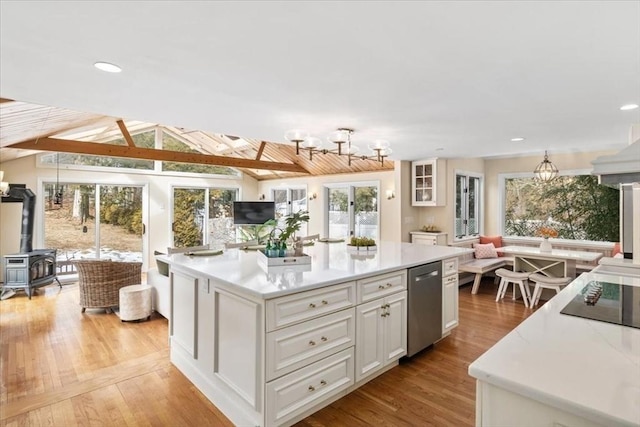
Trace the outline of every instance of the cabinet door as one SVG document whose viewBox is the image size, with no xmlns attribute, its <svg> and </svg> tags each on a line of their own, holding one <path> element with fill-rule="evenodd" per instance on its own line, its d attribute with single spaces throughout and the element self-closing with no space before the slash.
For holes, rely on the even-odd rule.
<svg viewBox="0 0 640 427">
<path fill-rule="evenodd" d="M 457 275 L 445 277 L 443 280 L 443 307 L 442 311 L 443 315 L 442 323 L 443 327 L 443 334 L 444 334 L 450 331 L 458 325 L 458 279 Z"/>
<path fill-rule="evenodd" d="M 172 296 L 171 303 L 170 328 L 171 345 L 177 344 L 193 358 L 197 358 L 197 320 L 198 310 L 197 303 L 198 279 L 176 270 L 172 269 L 171 274 L 171 292 Z"/>
<path fill-rule="evenodd" d="M 412 205 L 417 206 L 436 206 L 436 161 L 434 160 L 412 162 Z"/>
<path fill-rule="evenodd" d="M 382 306 L 384 305 L 384 300 L 380 299 L 365 304 L 359 305 L 356 310 L 356 382 L 382 368 L 383 364 L 383 319 L 382 315 L 385 311 Z"/>
<path fill-rule="evenodd" d="M 385 299 L 386 315 L 383 319 L 383 335 L 385 339 L 384 346 L 384 364 L 398 359 L 407 354 L 407 292 L 404 291 L 397 294 L 390 296 Z"/>
</svg>

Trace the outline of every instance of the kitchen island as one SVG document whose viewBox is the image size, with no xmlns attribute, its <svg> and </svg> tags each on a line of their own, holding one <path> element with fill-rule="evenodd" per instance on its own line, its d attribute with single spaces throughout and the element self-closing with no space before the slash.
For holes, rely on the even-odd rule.
<svg viewBox="0 0 640 427">
<path fill-rule="evenodd" d="M 171 302 L 169 325 L 171 360 L 234 424 L 268 426 L 292 424 L 334 401 L 394 366 L 407 351 L 407 268 L 443 261 L 443 270 L 456 271 L 458 257 L 472 251 L 468 249 L 380 241 L 375 251 L 351 254 L 344 243 L 319 243 L 304 249 L 311 263 L 266 268 L 264 260 L 258 252 L 232 249 L 216 256 L 190 256 L 181 254 L 159 257 L 170 264 Z M 456 302 L 442 300 L 443 316 L 457 316 L 457 280 L 455 287 L 442 285 L 451 290 L 443 298 L 456 298 Z M 453 324 L 447 319 L 443 324 Z"/>
<path fill-rule="evenodd" d="M 606 273 L 584 273 L 469 366 L 469 374 L 477 379 L 476 398 L 476 426 L 640 426 L 640 329 L 560 313 L 588 284 L 595 281 L 634 286 L 631 300 L 628 305 L 636 319 L 640 316 L 640 287 L 640 278 Z"/>
</svg>

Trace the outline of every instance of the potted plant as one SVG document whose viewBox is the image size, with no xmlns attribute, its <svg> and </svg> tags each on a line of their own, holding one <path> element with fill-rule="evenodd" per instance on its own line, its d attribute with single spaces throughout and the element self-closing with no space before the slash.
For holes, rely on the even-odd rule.
<svg viewBox="0 0 640 427">
<path fill-rule="evenodd" d="M 291 250 L 295 251 L 295 256 L 302 256 L 302 242 L 294 236 L 300 229 L 303 223 L 309 222 L 309 215 L 308 211 L 299 211 L 289 215 L 284 218 L 285 228 L 278 228 L 275 220 L 266 221 L 265 225 L 273 225 L 270 235 L 271 245 L 277 247 L 281 252 L 288 248 Z M 285 255 L 281 253 L 281 256 Z"/>
<path fill-rule="evenodd" d="M 376 244 L 374 239 L 366 237 L 354 237 L 356 236 L 352 237 L 348 246 L 349 249 L 355 251 L 376 251 Z"/>
</svg>

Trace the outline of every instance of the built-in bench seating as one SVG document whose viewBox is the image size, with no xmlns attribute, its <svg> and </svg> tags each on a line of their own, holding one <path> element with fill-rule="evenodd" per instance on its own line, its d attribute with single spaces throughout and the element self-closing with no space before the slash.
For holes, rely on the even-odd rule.
<svg viewBox="0 0 640 427">
<path fill-rule="evenodd" d="M 493 272 L 499 268 L 513 266 L 514 257 L 483 258 L 479 259 L 475 258 L 474 253 L 471 253 L 463 256 L 459 259 L 458 268 L 458 273 L 469 273 L 474 275 L 473 284 L 471 293 L 476 294 L 478 290 L 482 277 L 487 273 Z M 474 248 L 474 244 L 480 243 L 480 238 L 475 238 L 474 239 L 470 239 L 456 243 L 452 246 Z M 461 281 L 461 283 L 466 283 L 469 281 Z"/>
<path fill-rule="evenodd" d="M 468 273 L 474 275 L 473 284 L 471 293 L 476 295 L 483 275 L 493 272 L 499 268 L 513 266 L 514 261 L 514 257 L 504 257 L 475 259 L 473 252 L 464 256 L 459 260 L 458 269 L 458 273 Z M 611 256 L 611 249 L 602 247 L 594 248 L 575 247 L 573 246 L 556 244 L 557 249 L 582 250 L 594 250 L 604 252 L 604 256 Z M 535 246 L 539 244 L 515 238 L 503 238 L 503 245 Z M 451 246 L 473 248 L 475 244 L 480 243 L 480 238 L 474 238 L 455 243 Z M 577 264 L 576 269 L 577 274 L 591 271 L 598 263 L 593 263 Z M 470 280 L 460 280 L 460 284 L 468 283 Z M 598 245 L 603 246 L 608 244 Z"/>
</svg>

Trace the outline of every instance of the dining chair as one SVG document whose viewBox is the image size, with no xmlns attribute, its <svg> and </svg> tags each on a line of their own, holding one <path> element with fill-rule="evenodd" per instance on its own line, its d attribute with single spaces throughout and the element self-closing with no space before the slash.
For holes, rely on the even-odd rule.
<svg viewBox="0 0 640 427">
<path fill-rule="evenodd" d="M 526 272 L 517 272 L 503 268 L 495 270 L 495 274 L 501 278 L 496 298 L 496 302 L 504 298 L 509 285 L 509 284 L 513 284 L 513 297 L 515 300 L 515 286 L 518 285 L 522 296 L 525 307 L 530 307 L 530 303 L 531 297 L 528 280 L 530 273 Z"/>
</svg>

